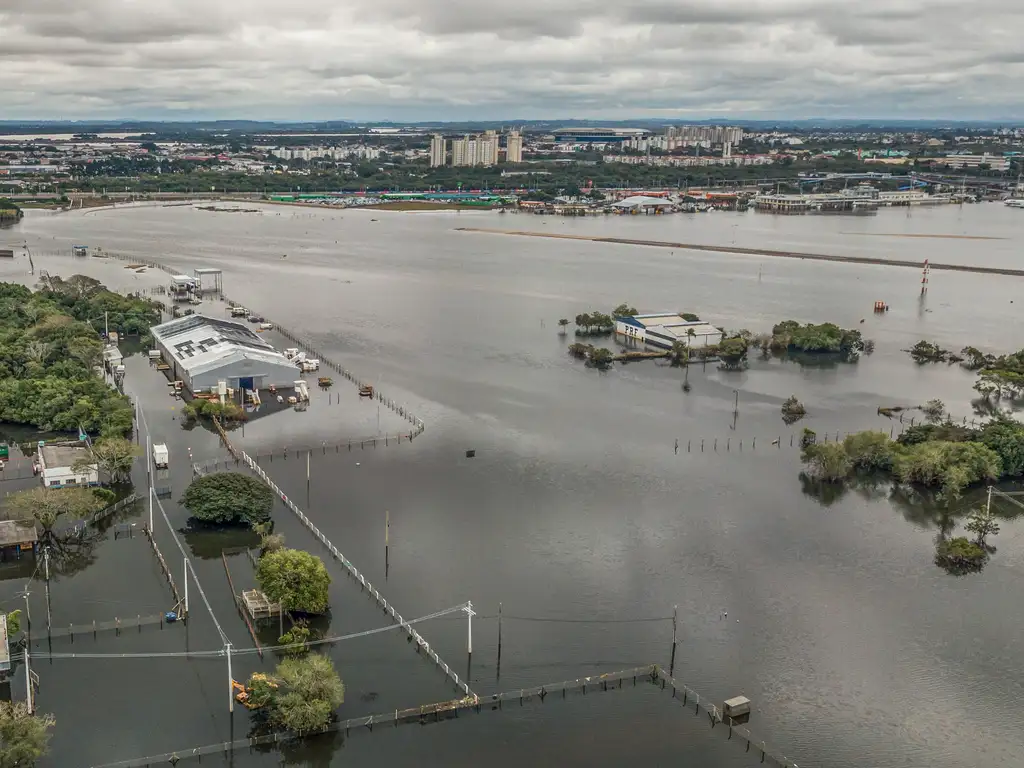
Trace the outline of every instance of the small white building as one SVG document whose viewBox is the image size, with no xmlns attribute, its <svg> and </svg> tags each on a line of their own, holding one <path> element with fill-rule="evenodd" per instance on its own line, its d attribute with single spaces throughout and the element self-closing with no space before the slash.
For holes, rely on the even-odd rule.
<svg viewBox="0 0 1024 768">
<path fill-rule="evenodd" d="M 99 477 L 98 464 L 92 463 L 76 472 L 72 468 L 79 460 L 91 458 L 88 447 L 71 445 L 45 445 L 40 447 L 39 454 L 40 475 L 45 488 L 55 488 L 99 485 Z"/>
<path fill-rule="evenodd" d="M 724 336 L 721 330 L 703 321 L 685 321 L 677 312 L 615 317 L 615 331 L 617 336 L 650 346 L 665 349 L 671 349 L 675 341 L 679 341 L 693 349 L 719 345 Z"/>
</svg>

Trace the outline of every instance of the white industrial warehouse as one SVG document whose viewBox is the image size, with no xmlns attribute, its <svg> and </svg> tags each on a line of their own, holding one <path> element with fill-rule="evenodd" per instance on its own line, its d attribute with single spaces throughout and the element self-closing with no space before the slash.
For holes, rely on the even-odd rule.
<svg viewBox="0 0 1024 768">
<path fill-rule="evenodd" d="M 616 334 L 629 340 L 664 349 L 671 349 L 675 341 L 679 341 L 693 349 L 719 345 L 724 337 L 721 330 L 707 323 L 699 321 L 687 321 L 677 313 L 664 313 L 615 317 L 615 325 Z"/>
<path fill-rule="evenodd" d="M 172 378 L 181 381 L 193 393 L 215 390 L 219 382 L 225 380 L 227 387 L 248 390 L 264 390 L 272 386 L 279 387 L 294 385 L 298 372 L 294 363 L 278 352 L 245 324 L 198 315 L 190 315 L 152 327 L 156 347 L 171 368 Z"/>
</svg>

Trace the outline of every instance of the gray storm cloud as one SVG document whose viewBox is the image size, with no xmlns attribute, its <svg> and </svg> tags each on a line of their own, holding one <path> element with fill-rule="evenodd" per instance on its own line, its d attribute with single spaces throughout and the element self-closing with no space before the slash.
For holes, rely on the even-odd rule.
<svg viewBox="0 0 1024 768">
<path fill-rule="evenodd" d="M 570 5 L 533 0 L 511 3 L 474 0 L 310 0 L 292 5 L 267 0 L 0 0 L 0 118 L 195 117 L 418 119 L 613 117 L 933 117 L 990 118 L 1024 116 L 1020 84 L 1024 69 L 1024 3 L 1020 0 L 645 0 L 578 0 Z"/>
</svg>

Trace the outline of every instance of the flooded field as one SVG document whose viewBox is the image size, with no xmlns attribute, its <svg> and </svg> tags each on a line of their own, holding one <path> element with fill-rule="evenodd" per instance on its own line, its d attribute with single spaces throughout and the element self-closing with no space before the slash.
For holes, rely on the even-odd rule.
<svg viewBox="0 0 1024 768">
<path fill-rule="evenodd" d="M 1024 621 L 1014 600 L 1024 567 L 1024 523 L 1007 518 L 985 571 L 957 580 L 932 563 L 939 510 L 886 494 L 848 493 L 825 503 L 800 481 L 799 451 L 789 441 L 804 425 L 821 433 L 900 428 L 877 408 L 941 398 L 957 418 L 971 417 L 974 375 L 955 366 L 917 366 L 903 351 L 920 339 L 1002 353 L 1020 348 L 1017 278 L 935 273 L 922 300 L 916 270 L 540 238 L 518 238 L 454 231 L 467 226 L 805 251 L 1015 268 L 1022 238 L 1019 212 L 981 205 L 881 213 L 874 217 L 778 217 L 748 214 L 572 220 L 483 213 L 408 214 L 263 207 L 261 213 L 219 216 L 185 207 L 153 207 L 57 216 L 32 212 L 11 234 L 29 243 L 36 268 L 63 274 L 85 271 L 119 289 L 162 285 L 163 273 L 134 273 L 113 259 L 71 259 L 71 242 L 169 264 L 185 273 L 205 265 L 223 268 L 226 293 L 296 332 L 413 411 L 428 428 L 409 444 L 348 447 L 347 439 L 390 431 L 397 417 L 359 399 L 351 384 L 337 385 L 302 414 L 289 411 L 255 420 L 231 435 L 408 619 L 471 601 L 477 611 L 470 685 L 482 694 L 670 659 L 673 609 L 678 606 L 677 678 L 718 702 L 742 692 L 755 702 L 751 729 L 801 765 L 999 766 L 1024 751 L 1024 739 L 1003 710 L 1020 693 L 1012 671 L 1024 657 Z M 316 764 L 410 764 L 424 751 L 458 765 L 477 759 L 578 762 L 623 750 L 657 764 L 689 756 L 703 765 L 732 766 L 758 762 L 714 735 L 685 746 L 677 711 L 645 694 L 617 694 L 600 702 L 546 708 L 311 746 L 301 758 Z M 225 659 L 54 660 L 41 670 L 40 707 L 58 714 L 52 765 L 78 750 L 95 764 L 245 736 L 246 714 L 228 717 Z M 593 372 L 569 358 L 556 321 L 625 301 L 644 311 L 692 311 L 716 325 L 762 331 L 787 318 L 860 328 L 877 348 L 854 364 L 815 366 L 753 356 L 748 370 L 736 373 L 694 366 L 682 391 L 683 372 L 650 360 Z M 453 696 L 452 686 L 396 632 L 335 645 L 332 655 L 349 690 L 340 717 L 410 706 Z M 164 607 L 170 594 L 138 537 L 103 543 L 97 562 L 63 584 L 61 623 L 93 598 Z M 146 360 L 130 358 L 127 381 L 142 403 L 151 429 L 177 454 L 223 465 L 227 453 L 210 432 L 181 430 L 174 401 Z M 136 636 L 87 640 L 104 653 L 222 647 L 205 607 L 193 605 L 190 627 L 147 628 Z M 253 645 L 233 606 L 216 540 L 183 535 L 215 615 L 239 649 Z M 357 632 L 385 624 L 379 609 L 333 564 L 331 632 Z M 465 616 L 426 622 L 419 630 L 460 674 L 467 665 Z M 273 518 L 290 545 L 327 555 L 280 503 Z M 175 502 L 189 481 L 188 466 L 173 466 L 173 497 L 163 501 L 173 528 L 185 526 L 185 513 Z M 805 404 L 809 416 L 791 428 L 781 423 L 779 407 L 792 394 Z M 0 279 L 29 280 L 26 258 L 0 266 Z M 235 678 L 260 666 L 258 655 L 240 654 Z M 176 546 L 164 524 L 157 544 L 177 562 Z M 252 578 L 239 557 L 230 559 L 234 579 Z M 264 765 L 273 757 L 241 755 L 236 765 Z M 500 679 L 497 663 L 498 604 L 503 613 Z M 132 582 L 124 594 L 112 582 L 125 571 Z M 25 582 L 12 582 L 0 599 L 14 599 Z M 878 299 L 891 305 L 883 316 L 870 311 Z M 384 555 L 385 516 L 390 522 L 388 563 Z"/>
</svg>

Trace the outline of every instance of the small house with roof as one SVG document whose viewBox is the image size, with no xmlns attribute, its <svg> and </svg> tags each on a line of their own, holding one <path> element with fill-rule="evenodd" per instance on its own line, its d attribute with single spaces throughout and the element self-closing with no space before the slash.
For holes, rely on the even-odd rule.
<svg viewBox="0 0 1024 768">
<path fill-rule="evenodd" d="M 91 459 L 91 452 L 86 445 L 40 445 L 39 450 L 39 466 L 43 487 L 51 488 L 99 486 L 98 464 L 92 463 L 86 464 L 82 461 Z"/>
</svg>

